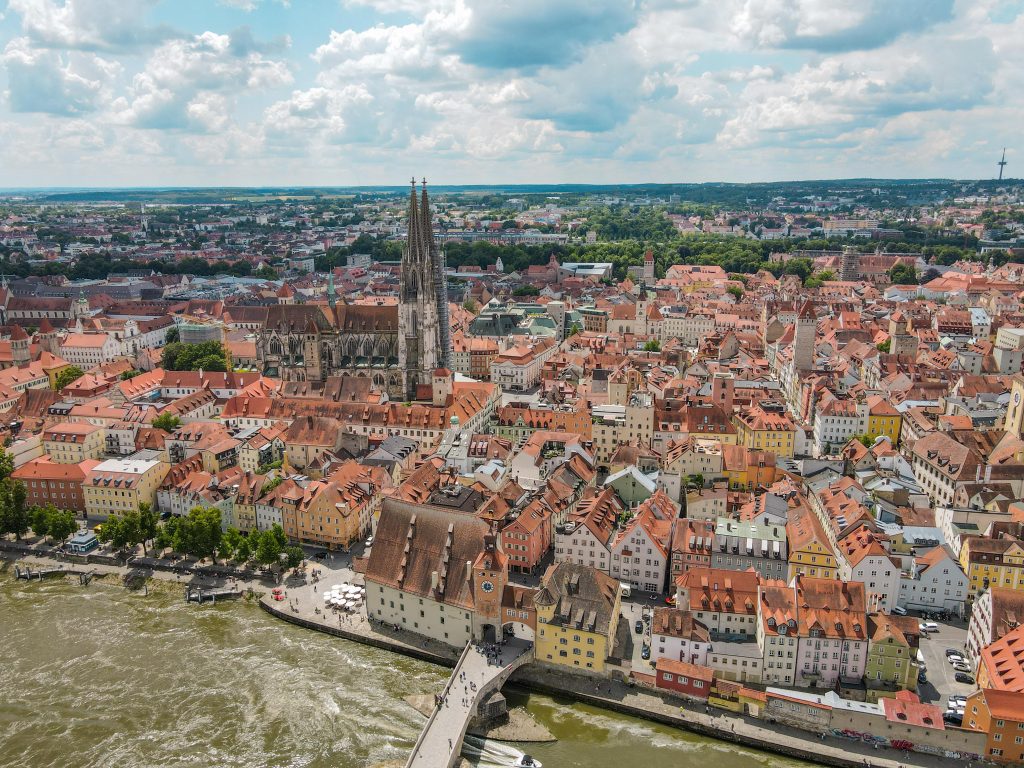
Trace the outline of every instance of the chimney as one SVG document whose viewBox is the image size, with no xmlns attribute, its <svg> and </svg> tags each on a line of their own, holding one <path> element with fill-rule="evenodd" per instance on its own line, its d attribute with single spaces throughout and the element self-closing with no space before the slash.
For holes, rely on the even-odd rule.
<svg viewBox="0 0 1024 768">
<path fill-rule="evenodd" d="M 431 591 L 436 591 L 438 587 L 439 581 L 439 574 L 437 570 L 433 570 L 431 574 Z"/>
<path fill-rule="evenodd" d="M 467 560 L 465 564 L 465 577 L 467 581 L 471 579 L 472 573 L 472 561 Z"/>
</svg>

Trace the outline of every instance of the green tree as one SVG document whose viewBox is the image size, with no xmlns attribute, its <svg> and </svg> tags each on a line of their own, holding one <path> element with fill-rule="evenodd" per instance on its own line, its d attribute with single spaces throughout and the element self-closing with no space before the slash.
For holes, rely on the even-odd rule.
<svg viewBox="0 0 1024 768">
<path fill-rule="evenodd" d="M 60 371 L 55 377 L 53 389 L 58 392 L 84 375 L 83 370 L 77 366 L 71 366 Z"/>
<path fill-rule="evenodd" d="M 726 289 L 728 294 L 732 294 L 738 302 L 742 299 L 744 292 L 742 288 L 738 286 L 730 286 Z"/>
<path fill-rule="evenodd" d="M 12 454 L 5 450 L 0 449 L 0 480 L 9 478 L 15 469 Z"/>
<path fill-rule="evenodd" d="M 906 285 L 917 284 L 918 280 L 916 271 L 913 266 L 898 262 L 889 271 L 889 275 L 890 279 L 894 285 Z"/>
<path fill-rule="evenodd" d="M 154 538 L 154 546 L 161 550 L 169 548 L 173 548 L 177 529 L 181 519 L 177 517 L 171 517 L 160 526 Z"/>
<path fill-rule="evenodd" d="M 198 370 L 219 371 L 228 371 L 227 355 L 223 345 L 215 341 L 190 344 L 178 342 L 165 345 L 162 355 L 162 366 L 165 370 L 186 371 Z"/>
<path fill-rule="evenodd" d="M 49 515 L 48 524 L 49 537 L 56 542 L 62 543 L 78 530 L 78 523 L 72 510 L 63 510 L 53 509 Z"/>
<path fill-rule="evenodd" d="M 166 334 L 165 341 L 167 344 L 179 342 L 180 338 L 180 333 L 178 328 L 175 326 L 168 330 Z"/>
<path fill-rule="evenodd" d="M 462 306 L 466 311 L 475 314 L 478 312 L 479 308 L 476 302 L 472 298 L 468 298 L 463 302 Z"/>
<path fill-rule="evenodd" d="M 658 353 L 656 352 L 660 352 L 660 342 L 656 339 L 651 339 L 644 344 L 643 349 L 644 351 Z"/>
<path fill-rule="evenodd" d="M 519 297 L 532 296 L 537 296 L 541 291 L 534 286 L 530 285 L 519 285 L 513 291 L 513 296 Z"/>
<path fill-rule="evenodd" d="M 139 504 L 137 515 L 137 528 L 139 536 L 139 541 L 142 545 L 144 554 L 147 554 L 147 542 L 156 538 L 159 526 L 159 519 L 158 515 L 152 508 L 150 503 L 144 501 Z"/>
<path fill-rule="evenodd" d="M 237 559 L 237 555 L 245 538 L 237 528 L 230 527 L 224 531 L 218 551 L 218 554 L 225 559 Z"/>
<path fill-rule="evenodd" d="M 195 507 L 189 513 L 187 517 L 181 518 L 176 528 L 174 546 L 175 550 L 199 558 L 211 557 L 219 548 L 222 535 L 220 510 L 216 508 Z"/>
<path fill-rule="evenodd" d="M 253 555 L 251 533 L 249 537 L 243 536 L 236 546 L 234 553 L 234 559 L 240 563 L 245 563 L 252 559 Z"/>
<path fill-rule="evenodd" d="M 876 348 L 881 352 L 888 354 L 891 349 L 892 338 L 887 338 L 886 340 L 876 345 Z"/>
<path fill-rule="evenodd" d="M 180 426 L 181 422 L 177 416 L 169 413 L 163 413 L 156 417 L 152 422 L 152 426 L 168 433 L 172 433 Z"/>
<path fill-rule="evenodd" d="M 277 278 L 277 273 L 270 265 L 264 265 L 257 270 L 254 274 L 255 277 L 266 280 L 273 280 Z"/>
<path fill-rule="evenodd" d="M 283 482 L 283 478 L 281 476 L 277 476 L 265 483 L 261 489 L 260 496 L 262 497 L 279 486 Z"/>
<path fill-rule="evenodd" d="M 30 510 L 30 525 L 34 534 L 44 539 L 49 533 L 49 519 L 48 510 L 44 507 L 36 507 Z"/>
<path fill-rule="evenodd" d="M 26 534 L 30 527 L 30 520 L 29 511 L 26 505 L 26 489 L 24 483 L 5 476 L 0 482 L 0 535 L 12 533 L 19 539 Z"/>
<path fill-rule="evenodd" d="M 280 557 L 283 547 L 271 531 L 264 531 L 259 534 L 257 542 L 255 543 L 254 558 L 258 563 L 265 565 L 270 565 L 279 562 Z"/>
<path fill-rule="evenodd" d="M 301 547 L 295 546 L 288 546 L 283 550 L 287 558 L 286 564 L 288 568 L 296 568 L 303 561 L 305 556 Z"/>
</svg>

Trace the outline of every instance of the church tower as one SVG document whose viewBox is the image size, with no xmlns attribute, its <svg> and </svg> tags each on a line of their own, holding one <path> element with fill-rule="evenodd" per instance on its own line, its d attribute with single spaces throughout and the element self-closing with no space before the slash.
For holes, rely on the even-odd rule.
<svg viewBox="0 0 1024 768">
<path fill-rule="evenodd" d="M 31 360 L 29 345 L 30 343 L 29 337 L 20 325 L 14 325 L 10 334 L 10 343 L 12 354 L 12 361 L 14 366 L 18 366 L 27 365 Z"/>
<path fill-rule="evenodd" d="M 60 343 L 57 332 L 47 318 L 43 318 L 37 331 L 35 339 L 40 348 L 54 355 L 58 355 Z"/>
<path fill-rule="evenodd" d="M 414 179 L 409 203 L 407 240 L 402 254 L 400 284 L 399 315 L 399 365 L 404 375 L 404 388 L 408 399 L 414 399 L 418 385 L 430 385 L 436 368 L 450 368 L 450 333 L 443 257 L 434 239 L 429 201 L 424 180 L 421 198 L 418 202 Z"/>
</svg>

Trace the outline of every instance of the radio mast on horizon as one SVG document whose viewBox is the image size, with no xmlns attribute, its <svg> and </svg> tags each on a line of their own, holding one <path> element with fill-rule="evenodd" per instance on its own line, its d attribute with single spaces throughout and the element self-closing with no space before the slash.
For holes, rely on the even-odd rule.
<svg viewBox="0 0 1024 768">
<path fill-rule="evenodd" d="M 1005 159 L 1005 148 L 1004 146 L 1001 159 L 997 164 L 999 167 L 999 172 L 998 179 L 1000 182 L 1003 178 L 1004 167 L 1007 165 L 1007 161 Z"/>
</svg>

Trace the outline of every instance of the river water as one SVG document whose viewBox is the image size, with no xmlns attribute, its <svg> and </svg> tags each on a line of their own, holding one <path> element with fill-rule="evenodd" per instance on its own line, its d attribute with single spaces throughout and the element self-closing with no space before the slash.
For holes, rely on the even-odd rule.
<svg viewBox="0 0 1024 768">
<path fill-rule="evenodd" d="M 175 585 L 158 584 L 148 596 L 128 593 L 117 585 L 93 582 L 88 588 L 61 581 L 26 584 L 0 574 L 0 766 L 100 768 L 256 767 L 365 768 L 403 762 L 424 719 L 402 700 L 408 694 L 438 691 L 446 675 L 445 669 L 285 624 L 244 603 L 201 606 L 185 605 Z M 716 768 L 737 768 L 756 765 L 791 768 L 800 764 L 595 708 L 536 695 L 511 695 L 513 703 L 522 704 L 560 740 L 554 744 L 519 746 L 543 762 L 546 768 L 618 768 L 635 764 L 648 768 L 694 768 L 713 760 Z M 521 753 L 514 745 L 469 742 L 465 755 L 484 768 L 507 766 Z"/>
</svg>

